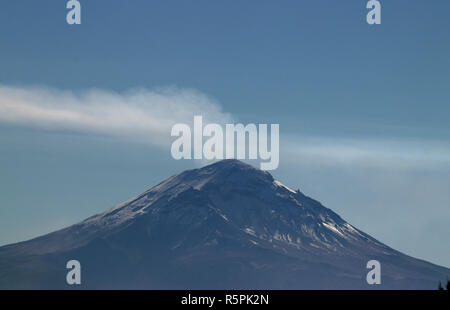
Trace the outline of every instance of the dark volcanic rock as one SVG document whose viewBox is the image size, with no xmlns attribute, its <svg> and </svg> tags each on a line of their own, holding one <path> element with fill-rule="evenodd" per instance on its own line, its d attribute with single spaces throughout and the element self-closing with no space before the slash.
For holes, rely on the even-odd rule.
<svg viewBox="0 0 450 310">
<path fill-rule="evenodd" d="M 82 268 L 82 288 L 95 289 L 363 289 L 368 288 L 397 289 L 435 289 L 438 282 L 450 274 L 449 269 L 407 256 L 383 244 L 346 222 L 338 215 L 318 202 L 281 184 L 268 173 L 236 160 L 225 160 L 200 169 L 190 170 L 171 177 L 135 198 L 65 229 L 28 241 L 6 246 L 0 248 L 0 289 L 26 289 L 73 288 L 66 284 L 66 262 L 72 259 L 80 260 Z M 373 259 L 381 261 L 382 284 L 375 287 L 366 284 L 366 262 Z"/>
</svg>

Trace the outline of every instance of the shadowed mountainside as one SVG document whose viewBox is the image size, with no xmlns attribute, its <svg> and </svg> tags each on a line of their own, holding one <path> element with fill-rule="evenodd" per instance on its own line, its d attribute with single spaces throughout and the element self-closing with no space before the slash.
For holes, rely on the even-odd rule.
<svg viewBox="0 0 450 310">
<path fill-rule="evenodd" d="M 449 269 L 407 256 L 383 244 L 346 222 L 338 215 L 318 202 L 281 184 L 268 173 L 236 160 L 225 160 L 199 169 L 189 170 L 169 178 L 133 199 L 72 226 L 38 238 L 0 248 L 0 289 L 48 289 L 73 288 L 66 284 L 66 262 L 73 259 L 79 260 L 82 267 L 82 288 L 93 289 L 374 289 L 435 289 L 438 282 L 450 274 Z M 371 286 L 366 283 L 366 263 L 373 259 L 381 262 L 382 285 Z"/>
</svg>

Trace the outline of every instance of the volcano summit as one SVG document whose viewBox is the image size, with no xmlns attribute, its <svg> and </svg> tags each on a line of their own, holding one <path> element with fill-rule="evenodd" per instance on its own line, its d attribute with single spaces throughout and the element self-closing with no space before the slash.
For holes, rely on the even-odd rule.
<svg viewBox="0 0 450 310">
<path fill-rule="evenodd" d="M 450 273 L 450 269 L 407 256 L 387 246 L 349 224 L 338 215 L 315 200 L 278 182 L 268 173 L 236 160 L 224 160 L 200 169 L 189 170 L 169 178 L 133 199 L 67 228 L 24 242 L 0 247 L 0 289 L 28 289 L 71 288 L 66 282 L 66 261 L 78 260 L 82 267 L 82 284 L 78 287 L 88 289 L 373 289 L 435 289 L 439 280 L 444 280 Z M 382 284 L 370 286 L 366 281 L 366 265 L 369 260 L 378 260 L 381 264 Z"/>
</svg>

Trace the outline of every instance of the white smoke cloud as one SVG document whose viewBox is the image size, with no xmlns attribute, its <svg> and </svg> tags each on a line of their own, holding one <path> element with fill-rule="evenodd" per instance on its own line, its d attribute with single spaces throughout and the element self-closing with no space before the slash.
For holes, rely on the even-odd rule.
<svg viewBox="0 0 450 310">
<path fill-rule="evenodd" d="M 234 123 L 232 115 L 224 112 L 218 102 L 204 94 L 195 90 L 182 88 L 136 89 L 120 93 L 107 90 L 94 89 L 78 92 L 66 91 L 43 87 L 14 87 L 0 85 L 0 123 L 5 123 L 52 130 L 64 130 L 92 134 L 106 135 L 154 144 L 167 149 L 173 139 L 170 134 L 172 126 L 176 123 L 192 124 L 194 115 L 202 115 L 204 124 L 211 123 Z M 285 134 L 281 142 L 282 161 L 301 161 L 310 165 L 329 166 L 385 166 L 406 167 L 415 166 L 439 167 L 450 164 L 450 143 L 430 141 L 383 139 L 368 139 L 330 138 Z"/>
<path fill-rule="evenodd" d="M 169 88 L 148 90 L 140 89 L 131 90 L 121 93 L 95 89 L 75 93 L 73 92 L 41 87 L 12 87 L 0 85 L 0 122 L 4 123 L 28 126 L 53 130 L 64 130 L 105 135 L 136 140 L 166 147 L 171 142 L 170 129 L 174 123 L 192 123 L 194 115 L 202 115 L 206 122 L 224 123 L 231 122 L 232 118 L 230 114 L 222 112 L 220 105 L 213 99 L 197 91 L 191 89 Z"/>
</svg>

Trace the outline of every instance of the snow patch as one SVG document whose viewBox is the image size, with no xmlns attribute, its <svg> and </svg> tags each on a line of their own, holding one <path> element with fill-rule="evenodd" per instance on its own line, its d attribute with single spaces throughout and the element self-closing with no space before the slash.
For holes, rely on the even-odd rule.
<svg viewBox="0 0 450 310">
<path fill-rule="evenodd" d="M 251 228 L 247 227 L 246 229 L 245 227 L 245 232 L 251 235 L 256 237 L 256 235 L 255 231 Z"/>
<path fill-rule="evenodd" d="M 334 226 L 332 224 L 323 222 L 322 225 L 336 233 L 342 236 L 343 238 L 344 236 L 345 235 Z"/>
<path fill-rule="evenodd" d="M 296 193 L 297 193 L 296 191 L 288 187 L 280 182 L 276 180 L 275 179 L 273 183 L 277 186 L 280 187 L 281 187 L 295 194 Z"/>
</svg>

